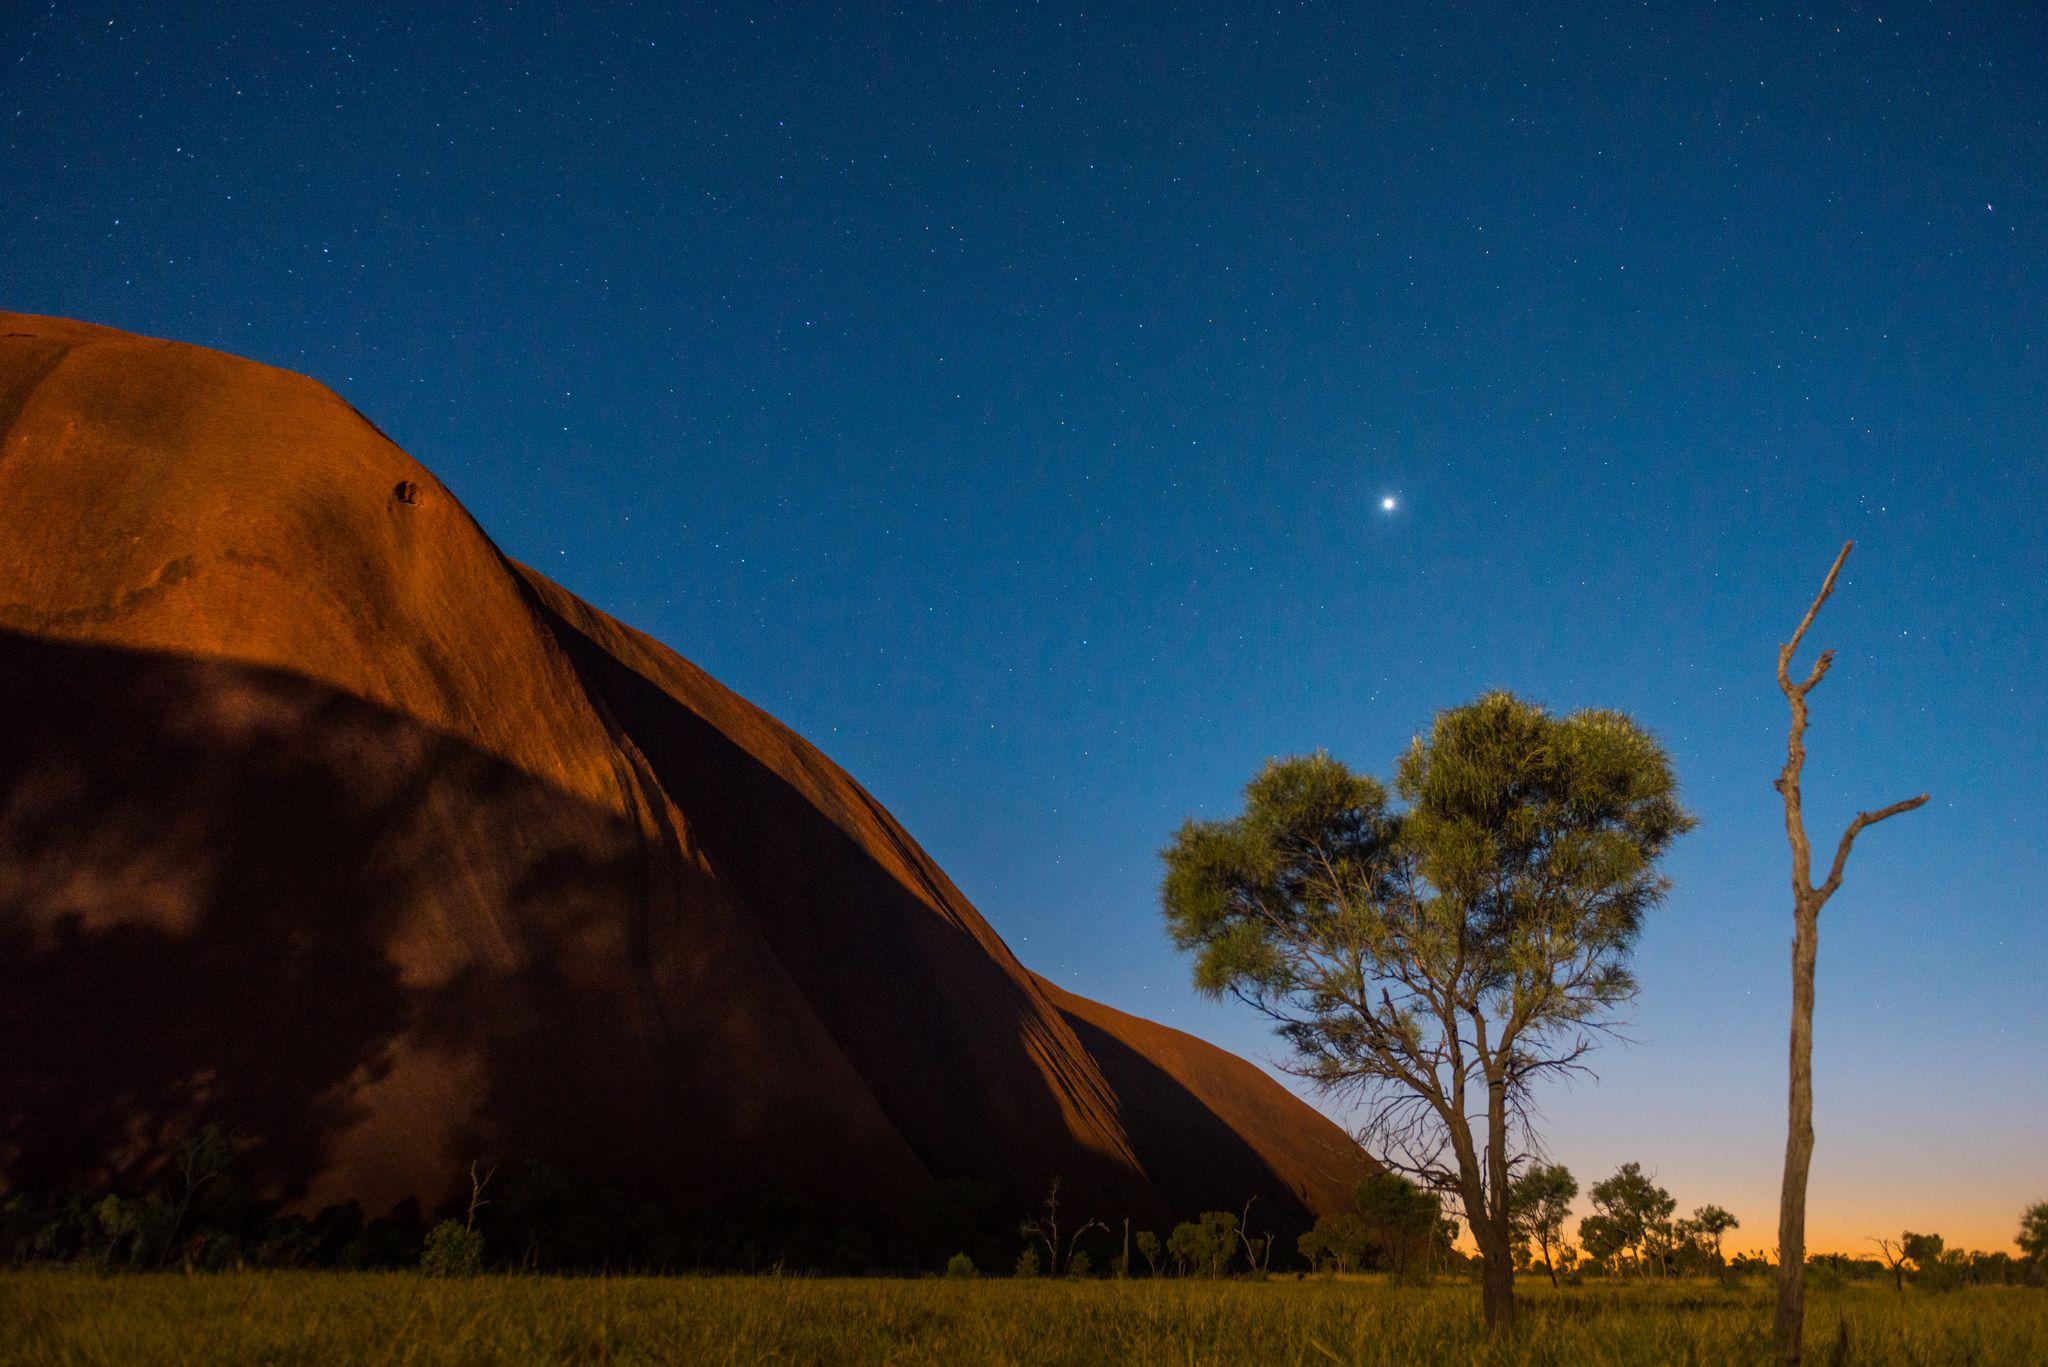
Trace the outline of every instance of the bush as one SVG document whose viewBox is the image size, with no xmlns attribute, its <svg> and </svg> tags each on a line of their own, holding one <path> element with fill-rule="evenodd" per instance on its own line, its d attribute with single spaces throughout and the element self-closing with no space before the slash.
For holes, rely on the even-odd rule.
<svg viewBox="0 0 2048 1367">
<path fill-rule="evenodd" d="M 433 1228 L 427 1237 L 420 1261 L 421 1270 L 428 1276 L 463 1277 L 476 1275 L 482 1269 L 484 1242 L 481 1234 L 453 1220 L 444 1220 Z"/>
<path fill-rule="evenodd" d="M 1952 1254 L 1931 1259 L 1919 1269 L 1914 1278 L 1914 1284 L 1926 1291 L 1940 1293 L 1953 1292 L 1962 1286 L 1964 1279 L 1964 1269 L 1960 1259 Z"/>
<path fill-rule="evenodd" d="M 977 1269 L 971 1258 L 966 1253 L 957 1253 L 950 1258 L 946 1265 L 945 1274 L 948 1278 L 961 1279 L 970 1279 L 977 1276 Z"/>
<path fill-rule="evenodd" d="M 1074 1251 L 1070 1257 L 1066 1269 L 1066 1274 L 1075 1277 L 1085 1277 L 1091 1274 L 1092 1263 L 1087 1253 L 1083 1251 Z"/>
<path fill-rule="evenodd" d="M 1014 1276 L 1022 1278 L 1034 1278 L 1040 1275 L 1041 1270 L 1039 1257 L 1034 1249 L 1026 1248 L 1019 1256 L 1014 1271 Z"/>
<path fill-rule="evenodd" d="M 1836 1267 L 1829 1263 L 1821 1262 L 1809 1262 L 1806 1271 L 1805 1283 L 1809 1290 L 1821 1292 L 1834 1292 L 1843 1289 L 1846 1283 L 1845 1275 Z"/>
</svg>

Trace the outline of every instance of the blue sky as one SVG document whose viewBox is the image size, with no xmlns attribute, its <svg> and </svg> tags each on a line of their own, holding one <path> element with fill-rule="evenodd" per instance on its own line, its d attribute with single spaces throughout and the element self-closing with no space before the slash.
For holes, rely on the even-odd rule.
<svg viewBox="0 0 2048 1367">
<path fill-rule="evenodd" d="M 2008 1241 L 2022 1204 L 2048 1197 L 2044 878 L 2048 291 L 2048 20 L 2033 6 L 1540 6 L 1192 5 L 1180 10 L 959 5 L 768 8 L 446 6 L 393 19 L 342 6 L 49 4 L 0 11 L 0 181 L 21 190 L 0 232 L 0 302 L 223 347 L 327 380 L 452 485 L 506 550 L 656 635 L 817 740 L 899 814 L 1029 964 L 1082 991 L 1266 1058 L 1275 1046 L 1242 1010 L 1197 1001 L 1158 924 L 1156 851 L 1183 816 L 1223 814 L 1266 756 L 1321 747 L 1379 773 L 1434 710 L 1502 685 L 1557 707 L 1624 707 L 1665 738 L 1700 827 L 1670 859 L 1677 890 L 1643 937 L 1633 1045 L 1600 1055 L 1600 1082 L 1547 1097 L 1551 1150 L 1589 1181 L 1639 1159 L 1680 1197 L 1736 1210 L 1735 1247 L 1769 1246 L 1782 1133 L 1789 899 L 1774 776 L 1786 722 L 1772 659 L 1843 539 L 1859 548 L 1813 639 L 1841 653 L 1815 704 L 1808 810 L 1823 848 L 1855 809 L 1928 789 L 1931 806 L 1868 834 L 1823 922 L 1813 1234 L 1821 1245 L 1930 1225 L 1972 1246 Z"/>
</svg>

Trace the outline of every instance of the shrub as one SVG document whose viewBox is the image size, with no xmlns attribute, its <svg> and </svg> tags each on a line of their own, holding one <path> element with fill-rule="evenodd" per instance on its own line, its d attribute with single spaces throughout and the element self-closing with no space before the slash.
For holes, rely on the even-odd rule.
<svg viewBox="0 0 2048 1367">
<path fill-rule="evenodd" d="M 1067 1275 L 1075 1277 L 1085 1277 L 1091 1274 L 1092 1264 L 1088 1254 L 1084 1251 L 1075 1251 L 1069 1258 L 1066 1270 Z"/>
<path fill-rule="evenodd" d="M 444 1220 L 433 1228 L 427 1237 L 420 1261 L 421 1270 L 429 1276 L 452 1277 L 472 1276 L 481 1271 L 483 1259 L 483 1239 L 480 1233 L 453 1220 Z"/>
<path fill-rule="evenodd" d="M 1829 1263 L 1810 1261 L 1807 1267 L 1805 1280 L 1808 1290 L 1823 1292 L 1832 1292 L 1841 1290 L 1846 1285 L 1846 1278 L 1838 1268 Z"/>
<path fill-rule="evenodd" d="M 970 1279 L 977 1276 L 977 1269 L 971 1258 L 963 1252 L 954 1254 L 946 1263 L 945 1274 L 948 1278 L 963 1279 Z"/>
<path fill-rule="evenodd" d="M 1914 1279 L 1915 1285 L 1927 1291 L 1940 1293 L 1951 1292 L 1960 1288 L 1964 1280 L 1964 1270 L 1961 1260 L 1954 1253 L 1930 1259 L 1920 1267 Z"/>
<path fill-rule="evenodd" d="M 1034 1278 L 1040 1275 L 1041 1271 L 1040 1261 L 1037 1252 L 1033 1249 L 1027 1248 L 1021 1252 L 1015 1267 L 1014 1276 L 1022 1278 Z"/>
</svg>

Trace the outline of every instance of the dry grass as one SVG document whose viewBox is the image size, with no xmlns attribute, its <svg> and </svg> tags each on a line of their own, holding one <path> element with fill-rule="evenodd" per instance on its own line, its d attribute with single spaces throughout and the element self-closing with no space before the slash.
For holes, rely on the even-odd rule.
<svg viewBox="0 0 2048 1367">
<path fill-rule="evenodd" d="M 439 1282 L 411 1274 L 261 1273 L 103 1277 L 71 1270 L 0 1273 L 0 1360 L 10 1363 L 750 1363 L 1293 1363 L 1712 1364 L 1765 1362 L 1770 1296 L 1762 1284 L 1726 1289 L 1711 1284 L 1569 1288 L 1524 1284 L 1524 1324 L 1513 1338 L 1491 1347 L 1480 1338 L 1476 1289 L 1466 1283 L 1411 1290 L 1366 1282 L 1064 1282 L 722 1278 L 486 1278 Z M 2048 1362 L 2048 1292 L 1979 1288 L 1943 1295 L 1860 1286 L 1812 1297 L 1808 1361 L 1823 1364 L 2037 1364 Z"/>
</svg>

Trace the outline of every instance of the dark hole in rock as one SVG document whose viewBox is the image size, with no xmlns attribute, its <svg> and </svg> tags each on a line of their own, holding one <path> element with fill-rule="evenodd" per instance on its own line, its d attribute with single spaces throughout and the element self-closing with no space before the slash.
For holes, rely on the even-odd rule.
<svg viewBox="0 0 2048 1367">
<path fill-rule="evenodd" d="M 395 486 L 394 495 L 399 502 L 409 505 L 413 505 L 419 502 L 422 492 L 419 486 L 411 481 L 401 481 Z"/>
</svg>

